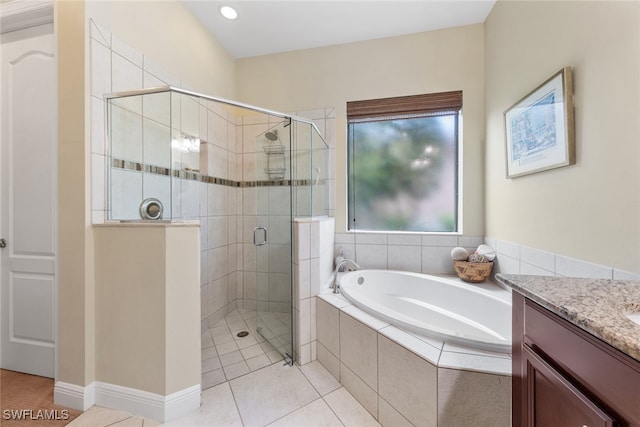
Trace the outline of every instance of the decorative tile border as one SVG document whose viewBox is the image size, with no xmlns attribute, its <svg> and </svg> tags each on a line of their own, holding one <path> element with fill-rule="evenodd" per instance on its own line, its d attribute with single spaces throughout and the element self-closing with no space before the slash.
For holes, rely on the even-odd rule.
<svg viewBox="0 0 640 427">
<path fill-rule="evenodd" d="M 310 179 L 294 180 L 266 180 L 244 181 L 236 181 L 202 174 L 197 171 L 188 169 L 178 170 L 173 170 L 168 168 L 114 158 L 111 158 L 111 167 L 120 169 L 166 176 L 171 176 L 176 178 L 226 186 L 236 188 L 265 187 L 290 186 L 311 186 L 314 182 Z M 324 183 L 325 180 L 320 180 Z"/>
</svg>

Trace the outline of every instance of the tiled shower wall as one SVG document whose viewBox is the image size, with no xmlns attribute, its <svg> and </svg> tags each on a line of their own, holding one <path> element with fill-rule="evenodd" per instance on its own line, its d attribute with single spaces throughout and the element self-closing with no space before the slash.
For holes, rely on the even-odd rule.
<svg viewBox="0 0 640 427">
<path fill-rule="evenodd" d="M 237 243 L 237 214 L 242 208 L 240 189 L 230 186 L 183 179 L 173 181 L 173 219 L 199 219 L 201 227 L 201 315 L 203 323 L 208 321 L 215 322 L 236 306 L 236 298 L 242 278 L 242 252 Z M 91 82 L 92 210 L 93 223 L 103 223 L 106 217 L 105 175 L 106 159 L 105 116 L 105 102 L 102 96 L 106 93 L 167 85 L 187 86 L 176 78 L 170 75 L 107 31 L 90 22 Z M 200 169 L 203 174 L 229 180 L 241 180 L 242 172 L 236 134 L 236 118 L 213 102 L 195 102 L 189 98 L 181 108 L 192 107 L 199 130 L 201 149 L 200 164 L 185 166 Z M 140 172 L 123 170 L 118 172 L 123 176 L 123 191 L 131 190 L 130 184 L 141 180 L 135 178 Z M 167 185 L 154 189 L 152 185 L 144 190 L 159 195 Z M 133 188 L 134 197 L 140 198 L 139 190 Z"/>
<path fill-rule="evenodd" d="M 91 21 L 90 26 L 91 117 L 92 191 L 92 215 L 93 223 L 101 223 L 105 221 L 106 213 L 105 178 L 106 154 L 107 150 L 105 132 L 105 103 L 103 96 L 107 93 L 142 88 L 155 87 L 170 84 L 179 84 L 180 82 L 157 67 L 141 54 L 132 49 L 120 40 Z M 127 135 L 131 139 L 138 137 L 143 138 L 141 129 L 138 135 Z"/>
<path fill-rule="evenodd" d="M 268 282 L 274 286 L 288 277 L 291 250 L 282 239 L 289 224 L 288 211 L 279 211 L 288 204 L 283 201 L 290 196 L 288 187 L 268 187 L 264 192 L 255 187 L 241 187 L 182 179 L 174 181 L 172 192 L 174 219 L 199 219 L 201 230 L 201 313 L 203 324 L 214 324 L 237 306 L 249 309 L 257 308 L 258 294 L 256 286 L 258 274 L 266 274 L 265 264 L 270 257 L 276 261 L 275 268 L 270 268 Z M 114 92 L 169 85 L 186 88 L 190 86 L 155 65 L 146 57 L 91 21 L 90 26 L 92 212 L 93 223 L 102 223 L 106 220 L 105 171 L 106 164 L 105 109 L 104 94 Z M 207 101 L 197 102 L 187 98 L 179 108 L 197 111 L 197 124 L 201 141 L 199 165 L 186 165 L 191 168 L 198 168 L 203 175 L 225 179 L 233 183 L 263 179 L 259 155 L 263 148 L 256 142 L 256 138 L 283 120 L 262 114 L 235 116 L 216 103 Z M 312 119 L 333 150 L 335 138 L 335 110 L 331 108 L 297 112 L 293 114 Z M 268 254 L 258 253 L 252 241 L 252 232 L 262 214 L 269 214 L 271 244 Z M 130 182 L 141 183 L 139 171 L 119 170 L 122 192 L 132 192 L 132 197 L 140 198 L 138 186 L 132 190 Z M 271 292 L 270 308 L 284 309 L 284 299 Z M 334 187 L 333 161 L 329 160 L 327 184 L 332 192 Z M 167 186 L 161 183 L 157 189 L 146 185 L 144 190 L 153 193 L 166 192 Z M 142 130 L 138 134 L 127 136 L 128 140 L 143 139 Z M 329 196 L 330 205 L 327 213 L 334 214 L 333 197 Z M 332 150 L 328 159 L 334 159 Z"/>
<path fill-rule="evenodd" d="M 242 257 L 239 253 L 238 238 L 236 231 L 237 217 L 242 208 L 240 201 L 240 188 L 220 184 L 210 183 L 205 185 L 200 193 L 201 261 L 201 317 L 210 325 L 215 324 L 236 307 L 236 298 L 238 286 L 242 279 Z M 240 180 L 242 172 L 239 168 L 236 127 L 236 118 L 214 103 L 205 102 L 200 108 L 200 139 L 208 142 L 201 145 L 201 173 L 211 176 L 234 181 Z"/>
<path fill-rule="evenodd" d="M 311 216 L 310 203 L 310 185 L 298 185 L 293 188 L 275 185 L 264 187 L 248 187 L 240 189 L 242 196 L 242 209 L 238 216 L 238 244 L 242 246 L 243 268 L 243 279 L 238 288 L 238 306 L 247 309 L 255 309 L 280 312 L 288 311 L 290 306 L 290 297 L 287 284 L 290 279 L 291 252 L 290 229 L 290 210 L 300 216 Z M 242 155 L 243 181 L 265 181 L 267 177 L 264 171 L 266 163 L 263 147 L 265 142 L 263 136 L 266 131 L 278 128 L 280 132 L 287 131 L 282 128 L 282 119 L 265 115 L 243 116 L 237 128 Z M 295 112 L 290 114 L 312 119 L 321 132 L 335 126 L 335 109 L 329 108 Z M 291 153 L 293 157 L 294 177 L 301 180 L 309 179 L 311 172 L 307 146 L 302 147 L 294 144 Z M 257 226 L 265 226 L 268 230 L 269 245 L 257 248 L 253 243 L 253 229 Z M 330 147 L 334 146 L 334 131 L 325 137 Z M 324 183 L 331 190 L 335 181 L 332 174 Z M 329 160 L 327 173 L 331 173 L 333 161 Z M 333 208 L 329 205 L 323 213 L 328 214 Z M 289 155 L 287 151 L 285 164 L 289 167 Z M 258 288 L 257 283 L 268 284 Z M 332 160 L 333 151 L 327 156 Z M 327 197 L 333 200 L 330 192 Z"/>
<path fill-rule="evenodd" d="M 290 223 L 290 194 L 289 187 L 284 186 L 254 187 L 240 188 L 240 193 L 242 210 L 238 212 L 237 239 L 244 264 L 242 269 L 243 279 L 237 291 L 238 306 L 246 309 L 266 311 L 283 311 L 290 306 L 290 296 L 281 291 L 282 287 L 288 288 L 290 277 L 291 246 L 288 238 Z M 239 152 L 241 157 L 242 181 L 265 180 L 262 145 L 258 141 L 260 135 L 282 122 L 282 119 L 261 114 L 242 117 L 237 129 Z M 253 231 L 258 225 L 268 229 L 268 245 L 257 247 L 253 242 Z"/>
<path fill-rule="evenodd" d="M 335 219 L 330 217 L 296 219 L 294 223 L 294 239 L 295 245 L 293 265 L 294 269 L 294 323 L 296 327 L 296 335 L 294 339 L 294 359 L 300 366 L 317 359 L 316 318 L 316 297 L 320 292 L 321 287 L 327 283 L 333 272 L 333 251 L 335 227 Z"/>
</svg>

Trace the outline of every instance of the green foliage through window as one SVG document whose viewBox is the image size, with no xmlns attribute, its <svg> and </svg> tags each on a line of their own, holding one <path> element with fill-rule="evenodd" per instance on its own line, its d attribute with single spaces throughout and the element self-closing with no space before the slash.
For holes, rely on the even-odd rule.
<svg viewBox="0 0 640 427">
<path fill-rule="evenodd" d="M 457 232 L 458 168 L 458 112 L 412 117 L 403 116 L 348 122 L 348 186 L 349 230 L 360 230 L 428 232 Z"/>
</svg>

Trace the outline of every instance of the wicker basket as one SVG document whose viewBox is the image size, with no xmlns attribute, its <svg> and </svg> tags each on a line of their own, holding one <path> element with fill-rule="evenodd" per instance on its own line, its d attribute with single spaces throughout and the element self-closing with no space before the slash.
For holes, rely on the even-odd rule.
<svg viewBox="0 0 640 427">
<path fill-rule="evenodd" d="M 477 283 L 485 281 L 490 276 L 493 266 L 493 262 L 478 263 L 465 261 L 453 261 L 455 270 L 458 276 L 463 280 L 469 282 Z"/>
</svg>

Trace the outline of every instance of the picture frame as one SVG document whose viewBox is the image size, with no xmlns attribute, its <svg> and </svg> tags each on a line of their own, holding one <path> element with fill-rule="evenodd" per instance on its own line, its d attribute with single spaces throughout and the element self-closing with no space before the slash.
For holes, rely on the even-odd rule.
<svg viewBox="0 0 640 427">
<path fill-rule="evenodd" d="M 506 178 L 513 178 L 575 164 L 575 134 L 573 106 L 572 77 L 572 71 L 570 67 L 565 67 L 559 71 L 535 89 L 504 112 L 505 122 L 506 150 Z"/>
</svg>

